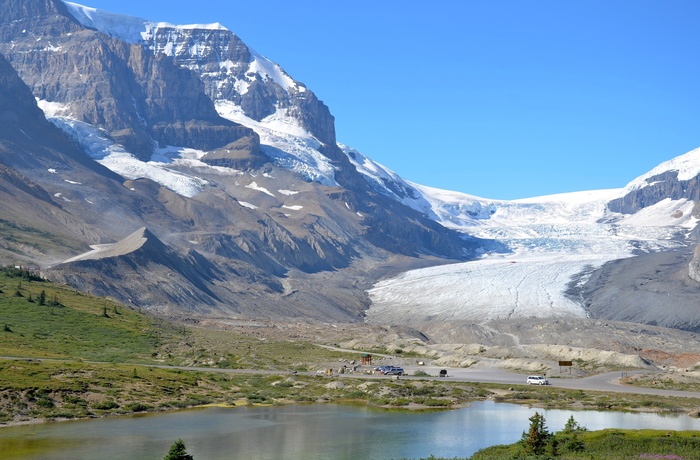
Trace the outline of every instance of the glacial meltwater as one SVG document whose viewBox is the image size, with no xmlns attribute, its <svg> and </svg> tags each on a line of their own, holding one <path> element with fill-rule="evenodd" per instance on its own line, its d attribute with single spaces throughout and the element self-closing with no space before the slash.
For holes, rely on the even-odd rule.
<svg viewBox="0 0 700 460">
<path fill-rule="evenodd" d="M 195 460 L 239 459 L 254 460 L 279 460 L 392 459 L 428 457 L 432 454 L 439 457 L 467 457 L 483 447 L 516 442 L 529 425 L 529 418 L 537 411 L 544 415 L 549 431 L 560 431 L 570 416 L 590 430 L 609 428 L 680 430 L 700 430 L 700 421 L 684 415 L 674 416 L 615 412 L 548 410 L 485 401 L 474 403 L 464 409 L 427 412 L 390 411 L 347 405 L 321 404 L 268 407 L 205 408 L 175 412 L 0 428 L 0 451 L 3 459 L 67 459 L 112 460 L 163 459 L 174 441 L 180 437 Z"/>
</svg>

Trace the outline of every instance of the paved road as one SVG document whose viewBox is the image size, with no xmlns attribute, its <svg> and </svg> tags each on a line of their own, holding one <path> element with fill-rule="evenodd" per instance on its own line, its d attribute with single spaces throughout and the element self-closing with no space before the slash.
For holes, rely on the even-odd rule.
<svg viewBox="0 0 700 460">
<path fill-rule="evenodd" d="M 571 389 L 652 395 L 700 398 L 700 392 L 655 389 L 638 387 L 620 384 L 620 380 L 622 376 L 622 372 L 609 372 L 588 377 L 578 378 L 549 378 L 550 386 Z M 481 368 L 447 368 L 449 380 L 509 384 L 525 384 L 527 374 L 510 372 L 499 369 Z M 415 367 L 409 366 L 405 369 L 411 374 L 420 369 L 431 375 L 437 375 L 441 368 L 435 367 Z M 644 370 L 626 372 L 626 375 L 643 374 L 651 372 Z"/>
<path fill-rule="evenodd" d="M 549 378 L 550 386 L 571 389 L 665 396 L 696 398 L 700 399 L 700 392 L 653 389 L 620 384 L 621 372 L 610 372 L 582 378 Z M 520 385 L 524 385 L 528 374 L 511 372 L 494 368 L 450 368 L 430 366 L 404 366 L 405 371 L 411 375 L 420 370 L 434 377 L 428 378 L 443 380 L 437 376 L 441 369 L 447 369 L 447 381 L 494 383 Z M 128 365 L 160 368 L 222 373 L 284 375 L 288 375 L 289 371 L 245 369 L 224 369 L 216 368 L 138 364 L 128 364 Z M 393 379 L 397 376 L 386 376 L 379 374 L 367 374 L 363 372 L 343 374 L 342 378 L 383 379 Z M 627 375 L 640 374 L 652 372 L 645 370 L 625 372 Z M 31 359 L 35 361 L 66 361 L 61 359 Z M 425 377 L 402 376 L 401 379 L 424 379 Z M 0 357 L 0 359 L 28 359 L 15 357 Z M 313 375 L 319 375 L 313 372 L 307 372 L 298 374 Z"/>
</svg>

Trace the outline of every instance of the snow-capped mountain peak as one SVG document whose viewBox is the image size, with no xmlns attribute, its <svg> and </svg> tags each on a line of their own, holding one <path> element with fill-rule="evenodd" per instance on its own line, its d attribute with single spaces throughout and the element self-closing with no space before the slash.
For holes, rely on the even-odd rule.
<svg viewBox="0 0 700 460">
<path fill-rule="evenodd" d="M 154 53 L 170 56 L 180 65 L 197 73 L 205 84 L 205 90 L 214 102 L 218 112 L 222 117 L 252 129 L 260 136 L 262 152 L 278 165 L 293 170 L 307 179 L 327 185 L 335 185 L 335 166 L 318 150 L 323 143 L 334 142 L 332 119 L 326 107 L 301 83 L 297 82 L 278 65 L 246 45 L 231 31 L 219 23 L 179 25 L 120 15 L 70 2 L 64 2 L 73 16 L 83 25 L 132 44 L 142 44 Z"/>
<path fill-rule="evenodd" d="M 650 179 L 668 172 L 677 172 L 677 180 L 682 181 L 686 181 L 700 175 L 700 147 L 660 164 L 648 172 L 631 181 L 624 189 L 626 193 L 646 187 L 650 185 Z"/>
<path fill-rule="evenodd" d="M 131 44 L 135 44 L 147 40 L 152 30 L 163 28 L 196 29 L 219 30 L 227 30 L 221 23 L 177 25 L 164 22 L 155 22 L 132 16 L 114 13 L 108 11 L 86 6 L 72 2 L 64 1 L 71 14 L 85 27 L 97 30 L 113 38 L 119 39 Z"/>
</svg>

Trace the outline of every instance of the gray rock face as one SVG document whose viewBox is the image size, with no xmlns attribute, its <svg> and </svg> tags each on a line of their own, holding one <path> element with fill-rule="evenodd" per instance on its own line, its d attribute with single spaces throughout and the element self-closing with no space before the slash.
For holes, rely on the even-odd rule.
<svg viewBox="0 0 700 460">
<path fill-rule="evenodd" d="M 155 142 L 162 145 L 177 145 L 208 150 L 226 145 L 247 136 L 256 137 L 252 131 L 219 117 L 199 78 L 191 72 L 176 65 L 164 55 L 147 52 L 140 46 L 131 45 L 80 26 L 60 1 L 34 0 L 28 1 L 4 0 L 2 7 L 14 21 L 0 20 L 0 48 L 36 97 L 53 102 L 60 102 L 69 106 L 73 116 L 83 121 L 106 130 L 115 141 L 122 144 L 143 159 L 149 159 Z"/>
<path fill-rule="evenodd" d="M 695 249 L 693 256 L 689 264 L 689 277 L 694 280 L 700 283 L 700 244 Z"/>
<path fill-rule="evenodd" d="M 287 75 L 282 69 L 251 50 L 232 32 L 222 28 L 181 28 L 183 27 L 150 26 L 143 42 L 153 52 L 170 56 L 179 64 L 197 73 L 204 83 L 205 91 L 215 101 L 230 101 L 241 107 L 245 115 L 258 121 L 280 110 L 293 117 L 322 143 L 319 151 L 334 162 L 336 169 L 335 179 L 341 186 L 353 192 L 345 197 L 352 207 L 367 217 L 365 237 L 378 246 L 407 255 L 418 255 L 425 247 L 434 253 L 455 258 L 464 257 L 464 243 L 459 236 L 390 198 L 377 194 L 357 171 L 346 155 L 337 145 L 333 118 L 328 108 L 307 88 Z M 202 160 L 211 165 L 243 168 L 247 166 L 260 167 L 260 157 L 252 150 L 227 147 L 207 154 Z"/>
<path fill-rule="evenodd" d="M 0 218 L 4 223 L 0 247 L 0 258 L 5 262 L 51 260 L 61 251 L 80 252 L 88 249 L 87 245 L 99 242 L 106 234 L 100 227 L 119 229 L 121 225 L 133 225 L 133 219 L 125 216 L 107 213 L 95 213 L 95 209 L 85 205 L 89 202 L 103 210 L 118 207 L 110 204 L 125 199 L 126 189 L 122 186 L 120 177 L 89 158 L 61 131 L 46 120 L 30 91 L 4 57 L 0 55 L 0 127 Z M 77 178 L 90 185 L 78 186 Z"/>
<path fill-rule="evenodd" d="M 224 147 L 210 151 L 202 158 L 202 161 L 213 166 L 219 166 L 241 170 L 249 170 L 263 167 L 267 162 L 267 158 L 260 153 L 260 147 L 259 138 L 250 136 L 241 139 Z"/>
<path fill-rule="evenodd" d="M 688 180 L 678 180 L 678 171 L 669 171 L 662 174 L 648 178 L 646 187 L 631 192 L 621 198 L 613 200 L 608 204 L 608 208 L 612 211 L 627 214 L 633 214 L 644 208 L 655 204 L 664 199 L 669 198 L 673 200 L 683 199 L 683 198 L 694 201 L 700 201 L 700 175 Z"/>
<path fill-rule="evenodd" d="M 324 144 L 332 145 L 336 144 L 334 119 L 329 110 L 316 96 L 301 83 L 295 81 L 282 70 L 251 50 L 231 31 L 221 28 L 193 28 L 169 27 L 158 25 L 148 30 L 144 43 L 154 54 L 163 54 L 174 58 L 175 62 L 199 75 L 204 84 L 204 91 L 214 101 L 231 101 L 241 107 L 246 116 L 259 121 L 280 109 L 300 121 L 302 126 Z"/>
<path fill-rule="evenodd" d="M 75 261 L 65 263 L 46 271 L 44 275 L 53 281 L 71 285 L 85 291 L 104 296 L 112 296 L 124 304 L 138 306 L 146 305 L 167 311 L 174 306 L 189 306 L 193 311 L 208 312 L 220 300 L 212 290 L 214 282 L 220 274 L 216 267 L 195 251 L 191 251 L 187 254 L 181 254 L 165 245 L 147 229 L 142 228 L 105 250 Z M 151 283 L 143 283 L 139 278 L 150 277 Z"/>
</svg>

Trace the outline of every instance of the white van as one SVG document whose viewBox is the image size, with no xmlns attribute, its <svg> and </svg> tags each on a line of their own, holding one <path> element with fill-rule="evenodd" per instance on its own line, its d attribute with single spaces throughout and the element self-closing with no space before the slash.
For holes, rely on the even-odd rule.
<svg viewBox="0 0 700 460">
<path fill-rule="evenodd" d="M 535 375 L 533 376 L 528 376 L 527 379 L 527 384 L 529 385 L 533 384 L 538 385 L 547 385 L 549 384 L 548 380 L 543 376 Z"/>
</svg>

